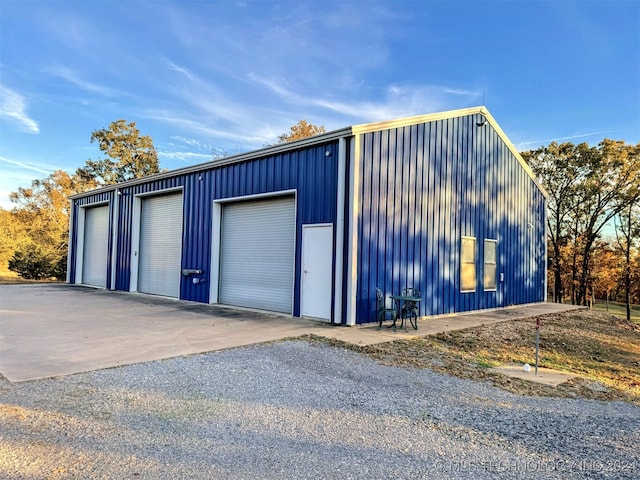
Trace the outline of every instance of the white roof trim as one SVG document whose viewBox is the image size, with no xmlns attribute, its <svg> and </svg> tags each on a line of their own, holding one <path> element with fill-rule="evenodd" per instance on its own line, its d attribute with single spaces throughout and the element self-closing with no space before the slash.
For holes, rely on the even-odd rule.
<svg viewBox="0 0 640 480">
<path fill-rule="evenodd" d="M 367 133 L 392 128 L 398 128 L 412 125 L 477 114 L 483 115 L 518 161 L 525 171 L 538 187 L 546 198 L 548 198 L 548 194 L 544 187 L 540 184 L 530 167 L 487 109 L 488 108 L 481 106 L 468 108 L 415 116 L 392 120 L 365 124 L 357 125 L 352 127 L 352 134 Z"/>
<path fill-rule="evenodd" d="M 396 128 L 447 119 L 478 114 L 483 115 L 518 161 L 525 171 L 538 187 L 546 198 L 548 194 L 538 180 L 529 166 L 489 112 L 484 106 L 468 108 L 421 115 L 386 121 L 362 124 L 333 131 L 289 143 L 280 144 L 257 150 L 165 172 L 108 186 L 77 194 L 68 198 L 74 199 L 97 193 L 109 191 L 174 176 L 198 172 L 231 164 L 239 163 L 280 153 L 336 140 L 340 138 L 392 128 Z"/>
</svg>

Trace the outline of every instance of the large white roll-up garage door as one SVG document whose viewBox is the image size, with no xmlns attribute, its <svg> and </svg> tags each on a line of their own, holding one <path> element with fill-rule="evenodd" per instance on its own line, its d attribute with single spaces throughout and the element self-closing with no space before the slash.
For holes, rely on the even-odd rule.
<svg viewBox="0 0 640 480">
<path fill-rule="evenodd" d="M 108 257 L 109 219 L 109 206 L 99 206 L 99 207 L 84 208 L 84 233 L 82 267 L 82 283 L 88 285 L 106 288 L 106 284 Z"/>
<path fill-rule="evenodd" d="M 286 197 L 275 200 L 251 201 L 229 204 L 223 207 L 220 268 L 220 303 L 288 313 L 292 313 L 293 295 L 295 228 L 295 201 L 293 197 Z"/>
<path fill-rule="evenodd" d="M 180 297 L 181 263 L 183 212 L 182 193 L 157 196 L 142 198 L 141 213 L 138 277 L 138 291 L 147 293 L 173 297 Z"/>
</svg>

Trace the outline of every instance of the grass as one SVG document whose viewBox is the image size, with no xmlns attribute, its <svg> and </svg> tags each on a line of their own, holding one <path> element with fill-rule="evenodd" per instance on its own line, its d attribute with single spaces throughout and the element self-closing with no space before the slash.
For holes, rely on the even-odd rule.
<svg viewBox="0 0 640 480">
<path fill-rule="evenodd" d="M 57 281 L 48 279 L 38 280 L 30 280 L 20 277 L 16 274 L 6 273 L 0 273 L 0 285 L 21 284 L 46 283 L 54 283 Z"/>
<path fill-rule="evenodd" d="M 626 307 L 625 303 L 609 302 L 608 307 L 605 301 L 598 300 L 593 304 L 593 309 L 598 311 L 607 312 L 617 317 L 622 319 L 626 319 Z M 631 320 L 635 323 L 640 325 L 640 305 L 631 305 Z"/>
<path fill-rule="evenodd" d="M 582 310 L 542 316 L 539 366 L 577 374 L 578 377 L 556 387 L 548 386 L 489 372 L 489 366 L 534 364 L 535 358 L 535 319 L 515 320 L 433 335 L 420 339 L 404 340 L 363 347 L 327 340 L 315 339 L 358 351 L 388 365 L 416 368 L 427 368 L 442 373 L 475 380 L 491 381 L 497 386 L 513 393 L 528 395 L 629 401 L 640 406 L 640 326 L 608 314 L 591 310 Z"/>
</svg>

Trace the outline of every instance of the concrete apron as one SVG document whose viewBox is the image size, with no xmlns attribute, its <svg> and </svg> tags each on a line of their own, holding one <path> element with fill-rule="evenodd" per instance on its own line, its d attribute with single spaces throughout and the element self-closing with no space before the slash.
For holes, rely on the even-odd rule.
<svg viewBox="0 0 640 480">
<path fill-rule="evenodd" d="M 433 333 L 568 310 L 570 306 L 551 304 L 538 304 L 495 311 L 420 320 L 418 331 L 392 330 L 375 326 L 349 328 L 281 315 L 180 301 L 147 295 L 126 293 L 59 284 L 0 285 L 0 373 L 11 382 L 15 382 L 46 378 L 249 345 L 312 334 L 363 346 L 406 338 L 423 337 Z"/>
</svg>

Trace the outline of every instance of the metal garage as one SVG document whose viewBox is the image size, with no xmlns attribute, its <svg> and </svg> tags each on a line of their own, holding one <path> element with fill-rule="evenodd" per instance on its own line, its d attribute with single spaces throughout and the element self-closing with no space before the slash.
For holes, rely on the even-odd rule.
<svg viewBox="0 0 640 480">
<path fill-rule="evenodd" d="M 373 322 L 377 319 L 376 288 L 391 296 L 410 286 L 422 292 L 418 316 L 442 315 L 537 302 L 545 300 L 546 262 L 545 222 L 546 194 L 523 159 L 484 106 L 354 126 L 287 143 L 100 188 L 71 197 L 69 281 L 99 284 L 115 290 L 144 292 L 209 304 L 224 304 L 267 310 L 350 325 Z M 109 204 L 108 239 L 92 225 L 100 212 L 90 209 Z M 463 255 L 463 239 L 477 246 L 471 257 Z M 103 235 L 101 246 L 92 235 Z M 94 255 L 99 250 L 105 261 Z"/>
<path fill-rule="evenodd" d="M 295 244 L 295 197 L 285 197 L 276 199 L 230 203 L 223 207 L 220 261 L 220 302 L 225 304 L 255 308 L 288 313 L 292 313 L 293 303 Z"/>
<path fill-rule="evenodd" d="M 178 298 L 180 294 L 183 211 L 183 201 L 181 192 L 166 195 L 143 197 L 141 207 L 140 237 L 138 275 L 138 291 L 146 293 Z"/>
<path fill-rule="evenodd" d="M 88 285 L 105 288 L 107 279 L 109 224 L 109 205 L 94 207 L 84 209 L 85 214 L 84 221 L 84 236 L 82 264 L 82 283 Z"/>
</svg>

